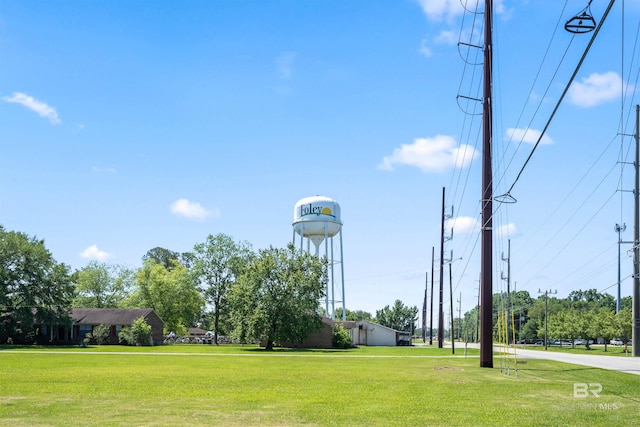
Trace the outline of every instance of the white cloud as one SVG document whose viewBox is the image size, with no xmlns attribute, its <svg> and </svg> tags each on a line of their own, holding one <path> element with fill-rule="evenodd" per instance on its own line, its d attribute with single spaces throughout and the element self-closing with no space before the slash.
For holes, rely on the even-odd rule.
<svg viewBox="0 0 640 427">
<path fill-rule="evenodd" d="M 445 231 L 453 229 L 454 234 L 468 234 L 473 233 L 479 231 L 479 223 L 477 219 L 471 217 L 463 216 L 459 216 L 461 217 L 451 218 L 445 222 Z"/>
<path fill-rule="evenodd" d="M 442 30 L 433 41 L 437 44 L 452 45 L 456 45 L 458 41 L 458 33 L 452 30 Z"/>
<path fill-rule="evenodd" d="M 450 21 L 464 12 L 463 2 L 459 0 L 417 0 L 418 3 L 427 17 L 429 19 L 433 21 L 444 21 L 442 20 Z"/>
<path fill-rule="evenodd" d="M 498 237 L 507 237 L 515 235 L 517 233 L 517 229 L 515 225 L 516 224 L 510 223 L 499 226 L 496 230 L 496 233 Z"/>
<path fill-rule="evenodd" d="M 93 260 L 103 261 L 103 262 L 111 258 L 111 255 L 108 253 L 99 249 L 98 249 L 97 245 L 93 245 L 88 247 L 79 255 L 83 258 Z"/>
<path fill-rule="evenodd" d="M 282 79 L 288 79 L 291 77 L 293 70 L 292 71 L 294 60 L 295 62 L 296 54 L 293 52 L 286 52 L 277 57 L 275 62 L 277 67 L 278 73 Z"/>
<path fill-rule="evenodd" d="M 443 30 L 434 38 L 432 42 L 430 41 L 429 37 L 425 37 L 421 40 L 420 45 L 418 52 L 422 55 L 426 57 L 431 57 L 433 53 L 432 50 L 431 45 L 454 45 L 458 42 L 457 35 L 458 34 L 451 30 Z"/>
<path fill-rule="evenodd" d="M 387 170 L 392 170 L 395 164 L 405 165 L 418 167 L 424 172 L 432 171 L 437 172 L 441 172 L 453 167 L 462 168 L 469 166 L 479 153 L 471 146 L 463 144 L 457 147 L 454 137 L 443 135 L 438 135 L 433 138 L 419 138 L 415 140 L 413 144 L 404 144 L 399 148 L 394 149 L 392 155 L 384 157 L 382 162 L 379 166 L 380 169 Z"/>
<path fill-rule="evenodd" d="M 541 135 L 541 131 L 532 129 L 514 128 L 508 128 L 505 133 L 508 140 L 515 142 L 523 142 L 533 144 L 537 142 Z M 545 134 L 540 141 L 540 144 L 553 144 L 553 140 L 546 134 Z"/>
<path fill-rule="evenodd" d="M 175 201 L 171 206 L 171 212 L 179 216 L 191 219 L 204 219 L 210 216 L 219 216 L 219 210 L 210 211 L 206 209 L 196 202 L 192 202 L 186 199 L 182 198 Z"/>
<path fill-rule="evenodd" d="M 480 232 L 480 221 L 476 218 L 465 216 L 458 216 L 460 217 L 451 218 L 445 221 L 445 234 L 448 234 L 452 229 L 454 234 L 455 235 L 476 233 Z M 507 237 L 515 235 L 518 231 L 514 223 L 509 223 L 495 227 L 495 232 L 498 237 Z"/>
<path fill-rule="evenodd" d="M 42 117 L 48 118 L 51 124 L 55 125 L 61 123 L 56 110 L 45 103 L 37 100 L 30 96 L 20 92 L 15 92 L 10 96 L 2 97 L 6 102 L 19 104 L 37 113 Z"/>
<path fill-rule="evenodd" d="M 607 72 L 603 74 L 593 73 L 579 82 L 574 82 L 569 89 L 569 96 L 572 103 L 580 107 L 586 108 L 596 106 L 605 102 L 618 98 L 622 95 L 623 87 L 623 81 L 617 73 L 613 72 Z"/>
<path fill-rule="evenodd" d="M 429 45 L 429 42 L 427 38 L 423 38 L 421 41 L 418 51 L 420 54 L 426 57 L 431 57 L 432 55 L 432 51 Z"/>
<path fill-rule="evenodd" d="M 504 0 L 494 0 L 493 6 L 493 10 L 495 14 L 503 15 L 508 14 L 510 14 L 510 12 L 506 7 L 504 4 Z"/>
</svg>

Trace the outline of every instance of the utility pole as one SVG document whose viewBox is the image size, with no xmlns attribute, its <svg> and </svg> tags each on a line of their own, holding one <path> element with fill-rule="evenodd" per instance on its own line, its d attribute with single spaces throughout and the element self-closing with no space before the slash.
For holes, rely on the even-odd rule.
<svg viewBox="0 0 640 427">
<path fill-rule="evenodd" d="M 622 242 L 621 237 L 621 232 L 624 232 L 626 229 L 626 224 L 623 223 L 622 225 L 615 223 L 614 231 L 618 233 L 618 254 L 617 277 L 617 295 L 616 314 L 621 310 L 621 264 L 621 246 Z"/>
<path fill-rule="evenodd" d="M 458 329 L 458 337 L 460 340 L 461 336 L 461 326 L 462 322 L 461 313 L 461 292 L 459 298 L 457 301 L 459 305 L 458 310 L 458 315 L 459 313 L 458 320 L 459 318 Z M 466 340 L 465 341 L 466 343 Z"/>
<path fill-rule="evenodd" d="M 434 260 L 435 252 L 435 247 L 432 247 L 432 252 L 431 275 L 431 291 L 430 296 L 431 294 L 430 307 L 430 332 L 429 337 L 430 345 L 434 344 L 433 343 L 433 310 L 434 298 L 433 294 L 434 290 L 434 266 L 435 258 Z"/>
<path fill-rule="evenodd" d="M 452 266 L 453 259 L 449 264 L 449 271 L 450 293 L 450 318 L 451 322 L 450 329 L 450 336 L 452 348 L 452 354 L 455 354 L 455 350 L 454 329 L 454 315 L 453 306 L 452 273 Z"/>
<path fill-rule="evenodd" d="M 428 273 L 425 273 L 425 287 L 423 304 L 422 315 L 422 335 L 423 343 L 426 343 L 426 328 L 427 322 L 426 324 L 427 306 L 427 299 L 428 277 Z"/>
<path fill-rule="evenodd" d="M 519 315 L 518 320 L 518 329 L 517 340 L 521 340 L 522 317 L 522 306 L 520 302 L 518 304 L 518 311 Z M 517 282 L 514 282 L 514 291 L 516 295 L 516 299 L 517 297 Z"/>
<path fill-rule="evenodd" d="M 546 290 L 544 291 L 545 299 L 545 333 L 544 342 L 545 350 L 549 349 L 548 348 L 548 296 L 551 292 L 551 294 L 556 294 L 557 290 L 552 291 L 550 290 Z M 538 294 L 543 293 L 539 288 Z"/>
<path fill-rule="evenodd" d="M 493 0 L 485 0 L 484 21 L 484 50 L 483 54 L 484 72 L 483 79 L 482 148 L 482 192 L 481 203 L 482 207 L 481 218 L 481 286 L 480 325 L 481 330 L 480 339 L 480 367 L 493 368 L 493 346 L 492 337 L 493 327 L 492 322 L 493 318 L 492 313 L 492 259 L 493 253 L 492 240 L 493 236 L 492 229 L 492 217 L 493 213 L 492 204 L 493 199 L 492 166 L 492 51 L 492 14 Z"/>
<path fill-rule="evenodd" d="M 445 187 L 443 187 L 442 192 L 442 204 L 441 227 L 440 257 L 439 288 L 439 312 L 438 335 L 438 348 L 443 348 L 444 323 L 443 302 L 443 297 L 444 293 L 443 288 L 444 256 L 444 234 L 445 212 Z"/>
<path fill-rule="evenodd" d="M 476 289 L 478 290 L 477 299 L 476 320 L 475 337 L 475 341 L 473 342 L 479 342 L 480 332 L 479 328 L 480 318 L 480 293 L 481 289 L 479 284 L 479 287 Z"/>
<path fill-rule="evenodd" d="M 635 140 L 636 144 L 635 157 L 635 178 L 634 203 L 635 207 L 634 212 L 634 242 L 633 246 L 634 250 L 634 275 L 633 286 L 632 309 L 632 355 L 640 358 L 640 247 L 640 196 L 639 198 L 640 186 L 640 105 L 636 105 L 636 119 Z"/>
</svg>

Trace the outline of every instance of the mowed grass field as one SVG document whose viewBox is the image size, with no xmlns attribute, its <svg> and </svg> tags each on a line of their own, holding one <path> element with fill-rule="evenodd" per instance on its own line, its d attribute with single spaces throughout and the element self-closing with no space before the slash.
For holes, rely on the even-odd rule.
<svg viewBox="0 0 640 427">
<path fill-rule="evenodd" d="M 576 345 L 575 347 L 567 346 L 548 346 L 548 349 L 546 350 L 543 345 L 525 345 L 527 346 L 518 345 L 518 348 L 527 350 L 550 351 L 573 354 L 583 354 L 603 356 L 630 356 L 632 351 L 631 345 L 627 347 L 628 353 L 625 352 L 625 346 L 619 346 L 607 345 L 605 350 L 605 345 L 591 345 L 590 349 L 586 349 L 584 345 Z"/>
<path fill-rule="evenodd" d="M 343 351 L 321 350 L 277 350 L 271 353 L 252 346 L 175 345 L 158 347 L 99 346 L 84 349 L 72 348 L 0 347 L 0 425 L 21 426 L 105 425 L 112 426 L 183 426 L 210 425 L 233 426 L 428 426 L 497 426 L 638 425 L 640 421 L 640 376 L 542 360 L 521 360 L 519 364 L 511 363 L 508 375 L 500 369 L 501 361 L 496 356 L 493 369 L 480 368 L 477 349 L 469 349 L 466 359 L 461 348 L 451 357 L 451 350 L 426 347 L 389 348 L 362 348 Z M 574 397 L 574 383 L 602 385 L 600 396 Z M 585 386 L 578 385 L 581 396 Z"/>
</svg>

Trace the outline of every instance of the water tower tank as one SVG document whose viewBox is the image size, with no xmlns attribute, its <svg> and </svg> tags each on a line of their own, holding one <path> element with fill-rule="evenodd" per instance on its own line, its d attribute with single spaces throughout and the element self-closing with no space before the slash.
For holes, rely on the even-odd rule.
<svg viewBox="0 0 640 427">
<path fill-rule="evenodd" d="M 325 237 L 332 237 L 340 232 L 342 225 L 340 214 L 340 205 L 333 199 L 323 196 L 314 196 L 301 199 L 295 204 L 293 224 L 294 232 L 303 237 L 308 237 L 317 248 Z"/>
</svg>

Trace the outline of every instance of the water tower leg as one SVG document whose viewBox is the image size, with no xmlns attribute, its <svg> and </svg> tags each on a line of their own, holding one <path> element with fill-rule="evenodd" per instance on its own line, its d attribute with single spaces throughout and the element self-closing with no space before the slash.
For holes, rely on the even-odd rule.
<svg viewBox="0 0 640 427">
<path fill-rule="evenodd" d="M 333 241 L 333 237 L 330 238 L 331 242 L 331 284 L 332 306 L 332 318 L 335 322 L 336 319 L 335 312 L 335 300 L 336 302 L 335 296 L 334 275 L 334 258 Z"/>
<path fill-rule="evenodd" d="M 341 278 L 342 296 L 343 321 L 346 321 L 346 305 L 345 300 L 346 300 L 345 296 L 344 275 L 343 249 L 342 233 L 341 229 L 339 233 L 340 253 Z"/>
<path fill-rule="evenodd" d="M 326 312 L 326 316 L 332 318 L 333 318 L 333 314 L 330 314 L 329 309 L 329 284 L 328 277 L 327 275 L 326 294 L 325 298 Z M 325 260 L 328 260 L 328 239 L 326 238 L 328 233 L 327 225 L 325 222 L 324 226 L 325 236 L 324 243 L 325 241 Z M 328 270 L 327 273 L 328 275 Z"/>
<path fill-rule="evenodd" d="M 304 224 L 301 224 L 300 237 L 300 249 L 303 250 L 304 231 Z"/>
</svg>

